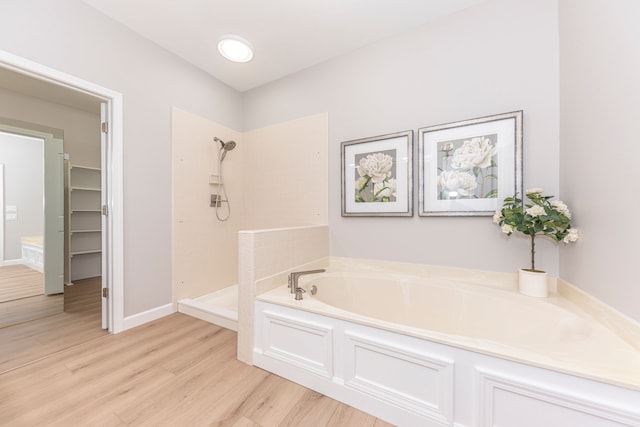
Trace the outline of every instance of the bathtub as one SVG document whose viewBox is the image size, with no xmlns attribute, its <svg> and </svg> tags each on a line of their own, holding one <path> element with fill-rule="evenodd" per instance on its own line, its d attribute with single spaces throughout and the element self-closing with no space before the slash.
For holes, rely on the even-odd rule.
<svg viewBox="0 0 640 427">
<path fill-rule="evenodd" d="M 512 287 L 484 285 L 438 276 L 428 279 L 419 275 L 363 271 L 329 271 L 325 274 L 302 276 L 298 282 L 305 291 L 303 300 L 295 301 L 285 285 L 259 295 L 255 305 L 254 364 L 278 374 L 398 425 L 443 426 L 487 426 L 497 424 L 504 426 L 574 425 L 589 426 L 640 426 L 640 351 L 596 321 L 571 302 L 555 294 L 543 300 L 518 294 Z"/>
<path fill-rule="evenodd" d="M 41 273 L 44 273 L 44 261 L 43 240 L 42 236 L 21 237 L 21 252 L 23 264 Z"/>
</svg>

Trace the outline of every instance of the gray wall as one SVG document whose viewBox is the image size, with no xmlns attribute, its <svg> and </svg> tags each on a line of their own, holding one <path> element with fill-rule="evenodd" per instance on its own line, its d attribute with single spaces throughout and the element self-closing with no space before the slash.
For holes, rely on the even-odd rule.
<svg viewBox="0 0 640 427">
<path fill-rule="evenodd" d="M 44 226 L 43 198 L 44 194 L 44 171 L 43 140 L 22 137 L 10 134 L 0 133 L 0 163 L 4 164 L 4 178 L 5 206 L 17 206 L 17 221 L 5 221 L 4 240 L 4 260 L 8 261 L 21 259 L 21 237 L 43 236 Z"/>
<path fill-rule="evenodd" d="M 40 99 L 6 89 L 0 88 L 0 117 L 17 120 L 25 124 L 16 124 L 17 127 L 23 126 L 27 128 L 36 124 L 59 130 L 63 135 L 64 152 L 69 155 L 69 161 L 65 161 L 66 168 L 69 164 L 101 168 L 101 143 L 99 105 L 95 105 L 94 111 L 87 111 Z M 68 247 L 68 234 L 65 232 L 65 280 L 69 282 Z M 65 227 L 68 227 L 69 214 L 68 209 L 65 209 Z M 64 183 L 66 192 L 68 184 L 68 177 L 65 169 Z M 65 196 L 65 203 L 69 202 Z"/>
<path fill-rule="evenodd" d="M 100 168 L 100 119 L 99 112 L 88 112 L 56 103 L 46 101 L 19 93 L 0 88 L 0 117 L 16 120 L 23 122 L 45 126 L 63 131 L 65 153 L 69 153 L 72 164 Z"/>
<path fill-rule="evenodd" d="M 324 111 L 329 111 L 329 218 L 332 255 L 424 263 L 491 270 L 514 272 L 528 263 L 528 240 L 518 237 L 505 238 L 488 217 L 371 218 L 342 218 L 340 214 L 340 141 L 355 139 L 516 110 L 524 109 L 524 187 L 542 187 L 552 194 L 558 194 L 559 118 L 557 0 L 492 0 L 422 27 L 311 68 L 273 83 L 245 93 L 245 130 Z M 553 243 L 539 238 L 537 264 L 554 275 L 558 274 L 558 247 Z M 417 174 L 416 170 L 414 199 L 417 207 Z M 415 144 L 417 159 L 417 134 Z"/>
<path fill-rule="evenodd" d="M 640 194 L 636 186 L 640 176 L 637 160 L 640 156 L 640 27 L 638 23 L 640 4 L 637 0 L 561 0 L 559 5 L 561 106 L 561 161 L 560 178 L 561 192 L 575 212 L 576 222 L 582 234 L 580 241 L 571 247 L 562 248 L 560 254 L 561 276 L 640 322 L 640 290 L 637 267 L 640 230 L 637 225 L 637 217 L 640 210 Z"/>
<path fill-rule="evenodd" d="M 171 302 L 171 190 L 170 107 L 176 106 L 236 129 L 241 129 L 242 98 L 237 92 L 94 10 L 79 0 L 24 0 L 19 2 L 5 2 L 2 8 L 3 24 L 0 28 L 0 48 L 122 93 L 124 100 L 124 185 L 125 317 Z"/>
</svg>

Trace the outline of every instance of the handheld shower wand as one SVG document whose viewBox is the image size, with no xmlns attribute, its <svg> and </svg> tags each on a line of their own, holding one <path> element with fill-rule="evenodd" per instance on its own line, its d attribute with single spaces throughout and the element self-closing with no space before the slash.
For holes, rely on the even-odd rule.
<svg viewBox="0 0 640 427">
<path fill-rule="evenodd" d="M 211 206 L 214 206 L 217 219 L 221 221 L 226 221 L 230 216 L 230 205 L 224 184 L 222 168 L 222 163 L 228 151 L 233 150 L 236 146 L 236 142 L 232 140 L 225 142 L 217 137 L 214 137 L 214 142 L 217 142 L 221 145 L 218 153 L 218 170 L 219 178 L 217 190 L 215 197 L 212 194 Z M 227 209 L 226 216 L 220 214 L 219 210 L 224 202 L 226 203 Z"/>
</svg>

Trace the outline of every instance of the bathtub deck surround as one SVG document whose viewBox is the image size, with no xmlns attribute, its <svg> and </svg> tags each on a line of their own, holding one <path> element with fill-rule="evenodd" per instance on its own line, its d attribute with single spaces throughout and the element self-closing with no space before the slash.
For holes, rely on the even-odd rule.
<svg viewBox="0 0 640 427">
<path fill-rule="evenodd" d="M 561 279 L 557 279 L 557 291 L 559 295 L 575 304 L 597 321 L 611 330 L 628 343 L 640 352 L 640 325 L 632 319 L 607 305 L 573 285 Z"/>
<path fill-rule="evenodd" d="M 522 411 L 533 414 L 530 425 L 547 425 L 558 417 L 567 425 L 602 425 L 623 426 L 640 425 L 640 349 L 629 342 L 635 335 L 618 336 L 602 319 L 614 319 L 621 329 L 640 330 L 637 324 L 626 323 L 601 304 L 586 312 L 579 305 L 590 301 L 582 295 L 573 299 L 570 286 L 562 282 L 557 293 L 555 279 L 548 299 L 530 298 L 517 292 L 516 275 L 408 264 L 347 259 L 331 257 L 327 274 L 300 277 L 299 285 L 307 290 L 316 285 L 317 294 L 306 293 L 303 301 L 296 301 L 288 291 L 284 279 L 281 287 L 258 295 L 255 310 L 254 364 L 364 410 L 388 421 L 403 425 L 520 425 Z M 590 314 L 597 311 L 598 319 Z"/>
<path fill-rule="evenodd" d="M 239 253 L 238 332 L 238 360 L 253 365 L 254 333 L 254 313 L 256 296 L 287 283 L 287 277 L 290 272 L 326 268 L 329 262 L 329 226 L 325 224 L 321 225 L 242 231 L 238 234 Z"/>
</svg>

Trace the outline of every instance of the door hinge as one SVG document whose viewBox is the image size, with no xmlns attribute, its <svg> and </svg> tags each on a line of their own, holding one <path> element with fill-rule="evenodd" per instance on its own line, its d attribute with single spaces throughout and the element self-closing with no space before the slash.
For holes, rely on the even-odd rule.
<svg viewBox="0 0 640 427">
<path fill-rule="evenodd" d="M 109 289 L 107 288 L 102 288 L 102 294 L 103 298 L 108 298 L 109 296 Z"/>
<path fill-rule="evenodd" d="M 107 133 L 108 133 L 108 122 L 102 122 L 101 124 L 101 128 L 102 132 Z"/>
<path fill-rule="evenodd" d="M 108 216 L 108 210 L 107 205 L 102 205 L 102 215 L 107 216 Z"/>
</svg>

